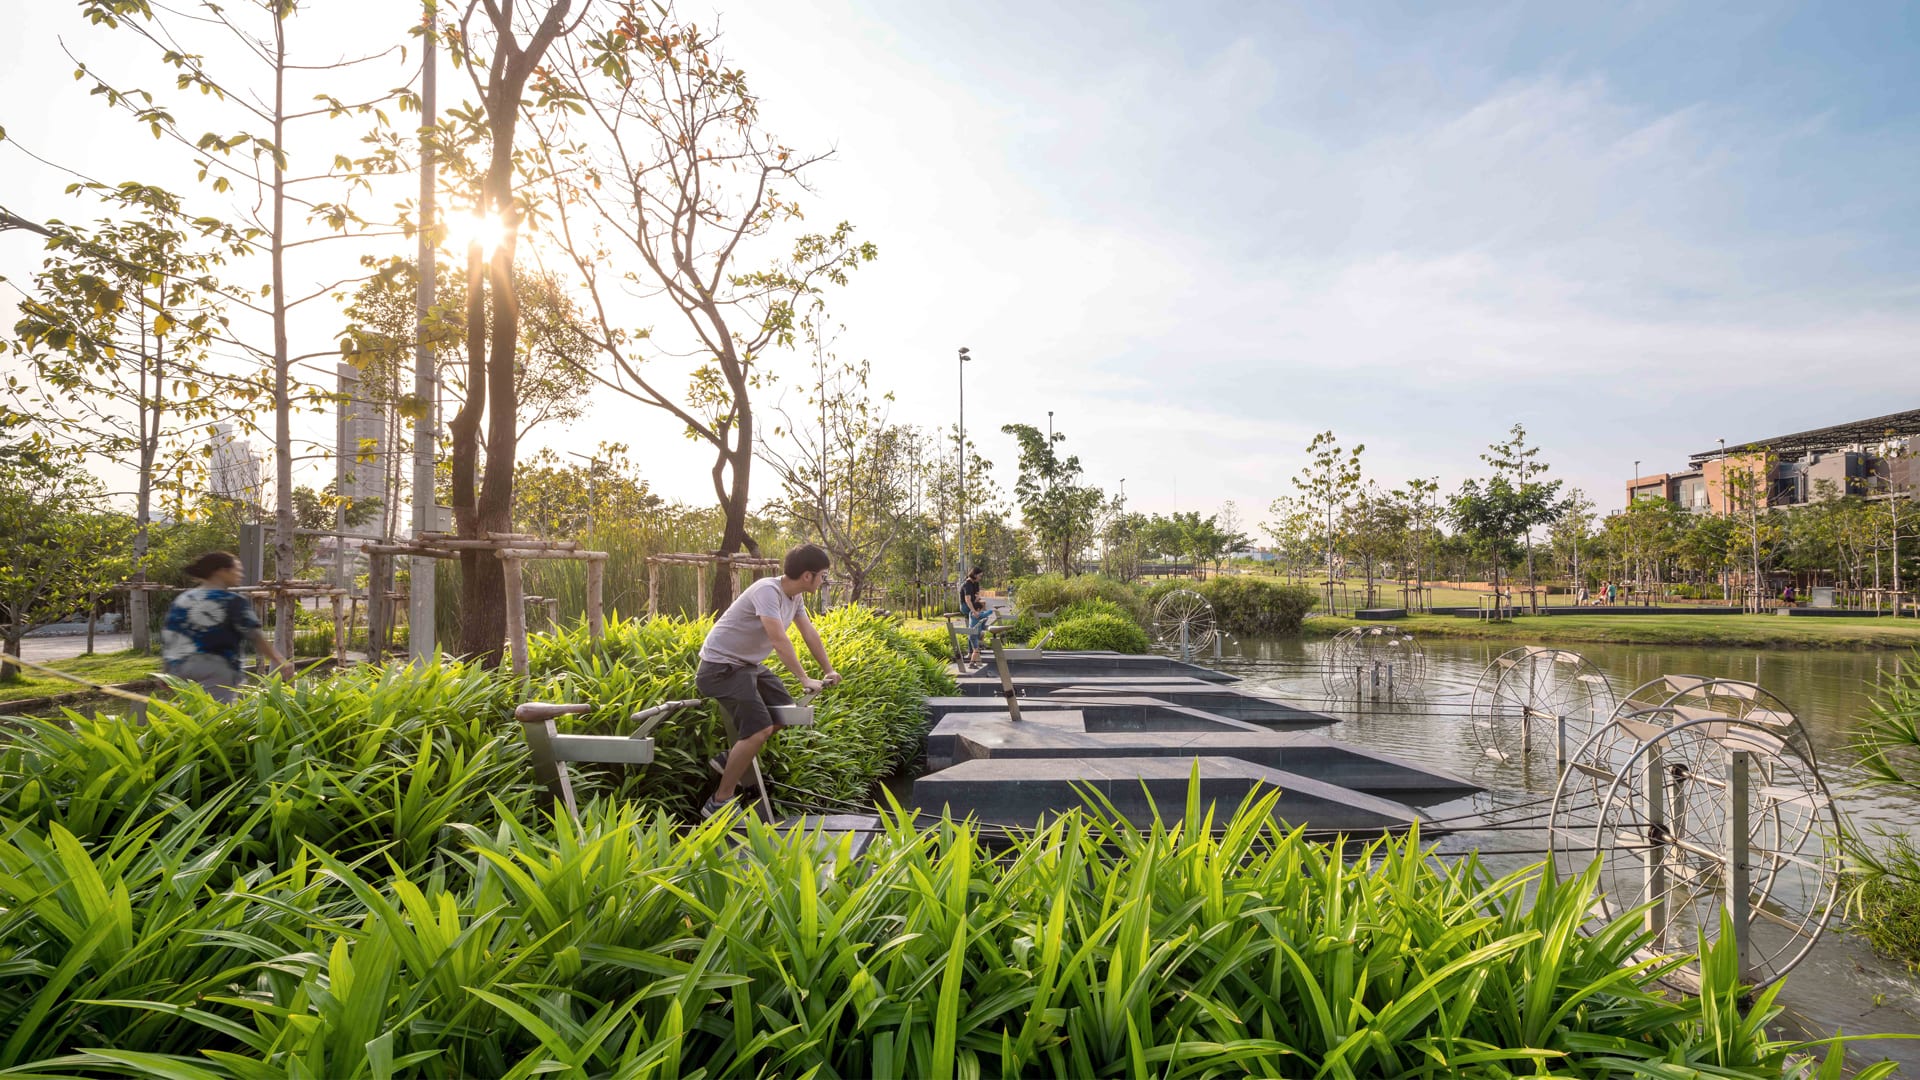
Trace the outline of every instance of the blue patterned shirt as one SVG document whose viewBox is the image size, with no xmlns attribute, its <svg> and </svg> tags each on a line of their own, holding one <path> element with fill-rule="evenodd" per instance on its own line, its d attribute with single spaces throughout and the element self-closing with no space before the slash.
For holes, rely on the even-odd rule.
<svg viewBox="0 0 1920 1080">
<path fill-rule="evenodd" d="M 162 658 L 168 664 L 174 664 L 196 654 L 219 655 L 237 668 L 241 667 L 240 651 L 249 634 L 260 629 L 262 624 L 251 602 L 243 596 L 224 589 L 202 586 L 183 592 L 171 605 L 162 628 Z"/>
</svg>

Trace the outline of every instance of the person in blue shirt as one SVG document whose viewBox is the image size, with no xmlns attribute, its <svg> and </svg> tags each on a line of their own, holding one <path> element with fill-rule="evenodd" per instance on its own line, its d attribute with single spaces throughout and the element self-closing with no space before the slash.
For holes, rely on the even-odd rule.
<svg viewBox="0 0 1920 1080">
<path fill-rule="evenodd" d="M 967 663 L 977 665 L 981 662 L 981 651 L 985 629 L 993 617 L 993 613 L 981 596 L 983 567 L 976 566 L 971 569 L 959 591 L 963 611 L 967 619 L 967 635 L 970 651 Z"/>
<path fill-rule="evenodd" d="M 162 629 L 162 657 L 165 674 L 201 685 L 217 702 L 235 702 L 243 673 L 240 648 L 248 641 L 286 678 L 294 677 L 293 664 L 281 656 L 263 632 L 261 621 L 249 599 L 231 590 L 243 581 L 242 564 L 234 554 L 219 551 L 207 553 L 185 568 L 186 575 L 201 584 L 182 593 L 169 608 Z"/>
</svg>

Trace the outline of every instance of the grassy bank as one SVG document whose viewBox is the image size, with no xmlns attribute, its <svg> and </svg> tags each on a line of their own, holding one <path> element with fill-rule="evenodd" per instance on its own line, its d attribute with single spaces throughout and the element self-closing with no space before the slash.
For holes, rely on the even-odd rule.
<svg viewBox="0 0 1920 1080">
<path fill-rule="evenodd" d="M 1809 648 L 1909 648 L 1920 646 L 1920 620 L 1883 618 L 1796 618 L 1773 615 L 1729 615 L 1587 615 L 1521 616 L 1507 622 L 1491 623 L 1449 616 L 1415 615 L 1387 624 L 1432 637 L 1501 640 L 1522 639 L 1532 642 L 1589 642 L 1647 644 L 1804 647 Z M 1307 620 L 1301 632 L 1308 636 L 1328 636 L 1355 625 L 1384 625 L 1339 617 L 1315 617 Z"/>
<path fill-rule="evenodd" d="M 94 683 L 110 685 L 152 678 L 159 668 L 158 656 L 126 650 L 47 661 L 42 665 L 70 673 Z M 76 682 L 28 670 L 18 681 L 0 682 L 0 703 L 26 699 L 48 697 L 81 691 L 86 688 Z"/>
</svg>

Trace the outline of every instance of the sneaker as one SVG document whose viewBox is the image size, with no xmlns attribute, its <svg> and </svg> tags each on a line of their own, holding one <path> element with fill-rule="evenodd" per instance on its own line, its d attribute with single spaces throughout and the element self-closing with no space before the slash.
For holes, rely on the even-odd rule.
<svg viewBox="0 0 1920 1080">
<path fill-rule="evenodd" d="M 711 798 L 704 802 L 700 810 L 700 819 L 706 820 L 723 811 L 729 803 Z"/>
<path fill-rule="evenodd" d="M 737 786 L 737 792 L 750 796 L 757 794 L 758 789 L 751 779 L 752 774 L 750 770 L 741 780 Z M 726 762 L 726 755 L 715 755 L 707 761 L 711 770 L 716 776 L 723 775 Z"/>
</svg>

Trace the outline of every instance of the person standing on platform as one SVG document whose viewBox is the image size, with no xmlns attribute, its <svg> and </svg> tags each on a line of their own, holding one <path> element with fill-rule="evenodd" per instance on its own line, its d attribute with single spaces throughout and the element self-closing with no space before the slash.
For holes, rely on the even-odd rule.
<svg viewBox="0 0 1920 1080">
<path fill-rule="evenodd" d="M 960 590 L 962 609 L 967 618 L 967 635 L 970 648 L 969 664 L 977 665 L 981 663 L 981 652 L 985 629 L 993 614 L 991 609 L 985 604 L 981 594 L 983 567 L 975 566 L 970 571 Z"/>
<path fill-rule="evenodd" d="M 742 778 L 764 744 L 782 725 L 773 719 L 770 708 L 795 704 L 781 680 L 764 663 L 775 652 L 809 694 L 841 682 L 805 609 L 803 597 L 827 584 L 831 557 L 818 545 L 804 544 L 787 551 L 783 561 L 784 576 L 757 579 L 745 588 L 715 623 L 702 644 L 695 682 L 700 695 L 718 700 L 733 721 L 735 742 L 724 760 L 714 760 L 721 774 L 715 791 L 701 808 L 701 818 L 711 817 L 733 799 Z M 788 636 L 788 626 L 798 625 L 802 638 L 822 672 L 819 680 L 807 675 Z"/>
</svg>

